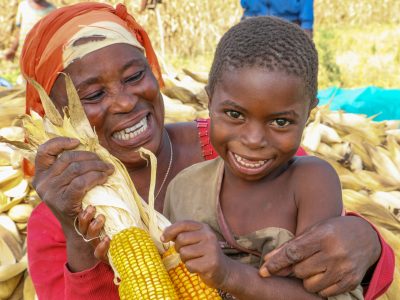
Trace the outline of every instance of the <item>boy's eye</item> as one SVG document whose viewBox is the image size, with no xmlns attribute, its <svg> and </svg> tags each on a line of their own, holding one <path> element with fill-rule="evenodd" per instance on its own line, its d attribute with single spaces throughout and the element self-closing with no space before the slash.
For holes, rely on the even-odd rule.
<svg viewBox="0 0 400 300">
<path fill-rule="evenodd" d="M 137 72 L 131 76 L 127 77 L 124 82 L 127 83 L 133 83 L 138 81 L 143 77 L 144 73 L 143 69 L 142 71 Z"/>
<path fill-rule="evenodd" d="M 242 114 L 239 112 L 233 110 L 230 110 L 226 111 L 226 114 L 230 117 L 234 119 L 242 119 L 244 118 Z"/>
<path fill-rule="evenodd" d="M 105 93 L 104 91 L 100 90 L 98 91 L 96 91 L 88 95 L 81 98 L 81 100 L 90 101 L 95 101 L 101 99 Z"/>
<path fill-rule="evenodd" d="M 277 118 L 279 119 L 276 119 L 272 121 L 272 125 L 276 126 L 277 127 L 282 128 L 287 126 L 291 123 L 286 119 L 282 118 Z"/>
</svg>

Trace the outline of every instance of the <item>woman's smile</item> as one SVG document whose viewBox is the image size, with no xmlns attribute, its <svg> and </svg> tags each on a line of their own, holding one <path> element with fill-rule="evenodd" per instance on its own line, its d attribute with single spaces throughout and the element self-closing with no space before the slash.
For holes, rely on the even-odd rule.
<svg viewBox="0 0 400 300">
<path fill-rule="evenodd" d="M 112 134 L 113 138 L 118 140 L 125 141 L 131 140 L 145 132 L 148 128 L 148 119 L 147 121 L 148 116 L 144 116 L 140 121 L 133 125 L 122 130 L 115 132 Z"/>
</svg>

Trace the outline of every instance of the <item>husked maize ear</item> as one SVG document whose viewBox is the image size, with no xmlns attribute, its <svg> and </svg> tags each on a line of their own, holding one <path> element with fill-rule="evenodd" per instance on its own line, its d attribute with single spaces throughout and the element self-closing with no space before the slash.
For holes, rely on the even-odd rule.
<svg viewBox="0 0 400 300">
<path fill-rule="evenodd" d="M 142 229 L 133 227 L 124 230 L 115 235 L 111 241 L 110 246 L 110 254 L 113 267 L 117 270 L 120 280 L 119 291 L 120 299 L 125 299 L 132 300 L 136 299 L 140 300 L 153 299 L 178 299 L 174 287 L 162 262 L 160 255 L 149 234 Z"/>
<path fill-rule="evenodd" d="M 180 300 L 184 300 L 217 299 L 221 299 L 216 289 L 207 286 L 201 279 L 198 274 L 189 272 L 184 263 L 180 260 L 179 255 L 176 251 L 174 247 L 170 247 L 163 255 L 163 261 L 166 268 L 175 288 L 176 293 L 177 293 Z"/>
</svg>

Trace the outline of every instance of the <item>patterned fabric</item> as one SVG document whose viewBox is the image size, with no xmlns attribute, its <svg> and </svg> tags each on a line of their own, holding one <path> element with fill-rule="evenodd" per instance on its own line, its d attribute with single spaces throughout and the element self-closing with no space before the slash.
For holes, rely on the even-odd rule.
<svg viewBox="0 0 400 300">
<path fill-rule="evenodd" d="M 56 10 L 49 14 L 38 22 L 28 34 L 25 41 L 20 60 L 21 71 L 25 77 L 33 79 L 43 86 L 46 92 L 50 93 L 52 87 L 60 72 L 64 70 L 64 66 L 63 57 L 65 46 L 75 34 L 81 30 L 83 26 L 89 26 L 98 22 L 114 22 L 126 28 L 139 42 L 145 50 L 145 54 L 154 74 L 162 88 L 163 82 L 158 61 L 147 34 L 129 13 L 124 5 L 118 4 L 115 9 L 111 6 L 106 4 L 86 2 L 64 7 Z M 38 94 L 31 84 L 28 83 L 26 89 L 26 112 L 29 113 L 32 109 L 42 115 L 44 111 Z"/>
</svg>

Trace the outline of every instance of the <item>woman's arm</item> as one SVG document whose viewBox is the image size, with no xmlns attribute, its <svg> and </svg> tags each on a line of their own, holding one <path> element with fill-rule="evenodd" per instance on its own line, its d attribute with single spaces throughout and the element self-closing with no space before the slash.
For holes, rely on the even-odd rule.
<svg viewBox="0 0 400 300">
<path fill-rule="evenodd" d="M 113 272 L 109 266 L 103 263 L 98 263 L 90 269 L 76 273 L 71 273 L 66 263 L 66 245 L 65 238 L 59 223 L 46 205 L 42 202 L 33 212 L 28 222 L 27 249 L 28 253 L 29 271 L 39 299 L 59 300 L 66 299 L 86 300 L 105 299 L 119 300 L 117 288 L 113 282 Z"/>
<path fill-rule="evenodd" d="M 287 276 L 288 270 L 294 273 L 296 277 L 304 279 L 304 284 L 309 292 L 320 292 L 325 296 L 334 296 L 352 290 L 359 284 L 369 268 L 374 267 L 375 271 L 370 281 L 371 285 L 365 295 L 366 299 L 371 299 L 384 293 L 392 281 L 394 269 L 394 257 L 393 252 L 390 248 L 367 221 L 357 216 L 348 216 L 344 217 L 337 217 L 322 221 L 280 248 L 266 256 L 266 265 L 269 274 Z M 322 264 L 329 272 L 323 272 L 319 269 Z M 340 278 L 335 278 L 334 274 L 340 274 Z M 386 272 L 381 272 L 384 265 Z M 314 274 L 318 276 L 309 277 Z"/>
</svg>

